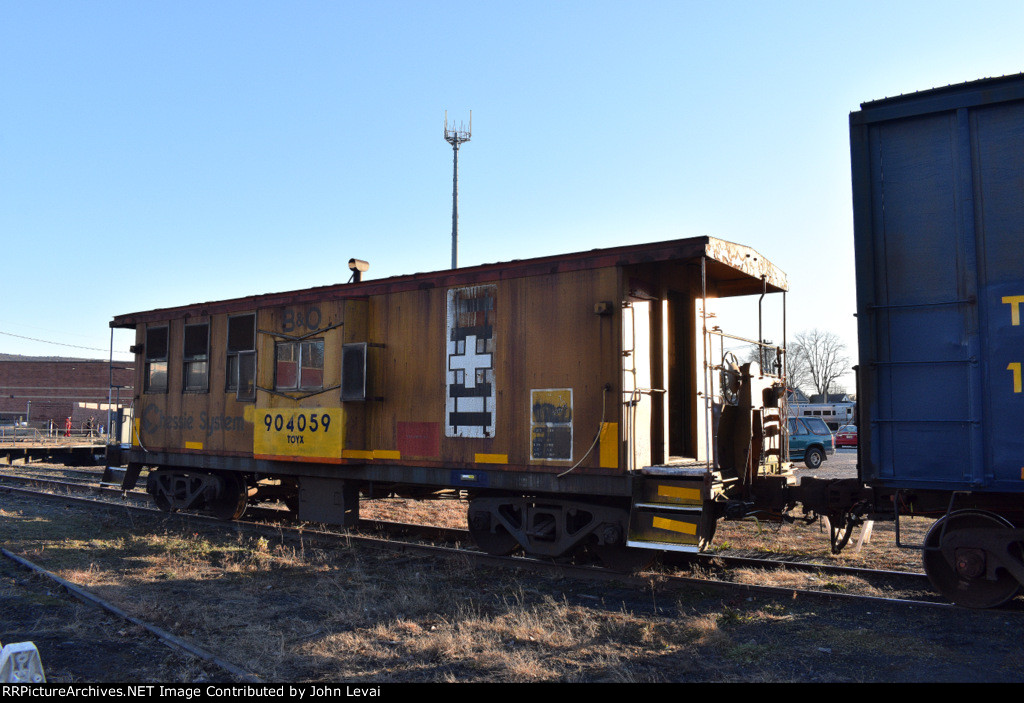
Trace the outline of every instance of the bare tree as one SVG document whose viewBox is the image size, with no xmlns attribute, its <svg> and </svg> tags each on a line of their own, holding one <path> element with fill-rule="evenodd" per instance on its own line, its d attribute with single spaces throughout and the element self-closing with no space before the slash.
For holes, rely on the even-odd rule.
<svg viewBox="0 0 1024 703">
<path fill-rule="evenodd" d="M 788 365 L 790 386 L 803 389 L 810 387 L 820 394 L 825 395 L 832 389 L 835 381 L 848 371 L 850 362 L 845 353 L 846 345 L 833 333 L 816 329 L 796 334 L 795 340 L 788 348 Z"/>
<path fill-rule="evenodd" d="M 797 340 L 788 344 L 786 351 L 787 382 L 788 388 L 798 389 L 806 393 L 813 386 L 806 354 L 802 345 Z"/>
<path fill-rule="evenodd" d="M 757 362 L 763 371 L 770 374 L 778 375 L 780 374 L 778 349 L 772 345 L 771 340 L 766 340 L 763 348 L 756 345 L 751 345 L 746 347 L 742 358 L 744 362 Z"/>
</svg>

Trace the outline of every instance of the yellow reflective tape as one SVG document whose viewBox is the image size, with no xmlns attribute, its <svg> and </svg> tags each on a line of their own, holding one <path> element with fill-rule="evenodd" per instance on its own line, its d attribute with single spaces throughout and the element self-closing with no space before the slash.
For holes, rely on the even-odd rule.
<svg viewBox="0 0 1024 703">
<path fill-rule="evenodd" d="M 697 528 L 695 524 L 691 523 L 674 520 L 658 517 L 654 517 L 652 523 L 653 527 L 670 531 L 683 533 L 691 535 L 696 535 Z"/>
<path fill-rule="evenodd" d="M 366 450 L 360 450 L 346 449 L 341 451 L 341 457 L 347 459 L 351 458 L 360 459 L 373 459 L 373 452 Z"/>
<path fill-rule="evenodd" d="M 599 442 L 599 466 L 602 468 L 618 468 L 618 423 L 602 423 Z"/>
<path fill-rule="evenodd" d="M 677 487 L 678 486 L 658 485 L 658 495 L 660 496 L 697 501 L 701 500 L 701 493 L 700 489 Z"/>
<path fill-rule="evenodd" d="M 201 450 L 205 447 L 202 442 L 193 442 L 185 441 L 185 449 L 196 450 Z"/>
<path fill-rule="evenodd" d="M 479 454 L 475 454 L 475 463 L 506 464 L 508 463 L 508 454 Z"/>
<path fill-rule="evenodd" d="M 372 455 L 372 459 L 394 459 L 396 460 L 401 458 L 400 451 L 396 450 L 373 450 Z"/>
</svg>

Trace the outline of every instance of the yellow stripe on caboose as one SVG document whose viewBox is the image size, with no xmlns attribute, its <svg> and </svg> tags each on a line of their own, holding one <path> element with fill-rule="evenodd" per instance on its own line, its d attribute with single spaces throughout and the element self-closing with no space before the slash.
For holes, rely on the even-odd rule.
<svg viewBox="0 0 1024 703">
<path fill-rule="evenodd" d="M 612 423 L 602 423 L 601 428 L 599 442 L 599 466 L 602 468 L 618 468 L 618 452 L 619 448 L 618 425 L 617 421 Z"/>
<path fill-rule="evenodd" d="M 688 488 L 666 485 L 658 485 L 658 495 L 663 497 L 674 498 L 682 500 L 695 501 L 699 502 L 701 499 L 701 493 L 700 489 Z"/>
<path fill-rule="evenodd" d="M 653 527 L 660 529 L 692 535 L 695 535 L 697 529 L 695 524 L 661 517 L 654 517 L 652 523 Z"/>
<path fill-rule="evenodd" d="M 368 450 L 343 449 L 340 456 L 344 459 L 373 459 L 373 451 Z"/>
</svg>

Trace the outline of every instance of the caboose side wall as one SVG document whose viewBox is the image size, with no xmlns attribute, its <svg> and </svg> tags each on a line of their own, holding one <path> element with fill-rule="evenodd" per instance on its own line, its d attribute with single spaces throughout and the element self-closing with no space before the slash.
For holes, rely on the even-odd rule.
<svg viewBox="0 0 1024 703">
<path fill-rule="evenodd" d="M 227 319 L 238 311 L 148 323 L 137 328 L 137 343 L 144 346 L 147 327 L 168 326 L 167 392 L 139 393 L 136 437 L 147 450 L 208 456 L 238 456 L 279 462 L 351 465 L 379 463 L 498 470 L 511 467 L 545 473 L 560 472 L 580 462 L 574 473 L 618 474 L 635 462 L 634 442 L 645 444 L 640 463 L 661 463 L 673 456 L 700 457 L 703 440 L 695 349 L 699 333 L 698 294 L 692 277 L 645 268 L 606 267 L 494 281 L 494 288 L 494 436 L 445 436 L 446 391 L 449 295 L 469 287 L 435 287 L 355 298 L 305 298 L 296 304 L 256 309 L 256 402 L 238 401 L 234 390 L 226 390 Z M 667 392 L 648 394 L 651 421 L 626 435 L 623 414 L 623 303 L 640 296 L 654 299 L 644 320 L 652 340 L 644 363 L 652 374 L 646 383 Z M 282 392 L 275 389 L 274 347 L 276 343 L 303 339 L 324 341 L 322 390 Z M 210 324 L 208 385 L 205 391 L 183 391 L 183 340 L 185 325 Z M 341 346 L 367 342 L 368 399 L 341 403 L 339 398 Z M 137 388 L 145 389 L 145 350 L 137 360 Z M 557 405 L 564 417 L 543 416 Z M 333 420 L 328 433 L 323 419 Z M 635 289 L 641 279 L 646 290 Z"/>
<path fill-rule="evenodd" d="M 340 400 L 341 373 L 341 350 L 344 344 L 364 341 L 368 302 L 362 298 L 336 300 L 305 301 L 294 304 L 260 309 L 257 316 L 256 400 L 253 410 L 252 435 L 248 451 L 259 459 L 322 463 L 340 463 L 345 448 L 363 449 L 366 419 L 358 407 L 345 410 Z M 316 386 L 306 387 L 299 382 L 295 388 L 282 387 L 281 370 L 276 363 L 275 349 L 279 345 L 298 345 L 303 343 L 322 344 L 322 363 L 315 373 Z"/>
<path fill-rule="evenodd" d="M 493 468 L 516 466 L 538 471 L 563 470 L 582 458 L 598 430 L 604 404 L 605 424 L 615 425 L 618 411 L 617 315 L 595 315 L 594 302 L 616 300 L 619 276 L 615 267 L 510 279 L 472 286 L 403 292 L 371 298 L 370 341 L 384 340 L 374 378 L 382 400 L 367 402 L 368 450 L 389 452 L 392 459 L 468 467 L 483 465 Z M 489 342 L 470 334 L 460 353 L 448 353 L 453 332 L 449 312 L 451 294 L 466 292 L 488 308 Z M 570 399 L 562 424 L 572 435 L 571 446 L 560 445 L 561 454 L 534 450 L 533 438 L 551 430 L 553 436 L 559 431 L 534 417 L 533 397 L 539 402 L 553 399 Z M 458 385 L 459 403 L 467 399 L 462 395 L 493 382 L 493 402 L 469 398 L 465 406 L 493 416 L 491 423 L 473 431 L 453 427 L 450 421 L 458 406 L 448 400 L 448 385 Z M 617 447 L 609 459 L 606 437 L 603 468 L 599 451 L 592 452 L 578 470 L 618 470 Z M 458 368 L 463 374 L 463 383 L 449 384 L 449 374 Z M 467 374 L 481 375 L 470 384 Z"/>
<path fill-rule="evenodd" d="M 139 393 L 135 441 L 149 450 L 235 456 L 298 462 L 362 463 L 372 461 L 460 466 L 515 465 L 542 471 L 564 470 L 584 456 L 604 420 L 603 438 L 578 470 L 618 471 L 619 353 L 619 273 L 615 267 L 498 281 L 494 285 L 496 311 L 494 361 L 496 423 L 493 437 L 445 437 L 446 315 L 448 289 L 439 287 L 352 299 L 312 301 L 257 310 L 256 402 L 240 402 L 226 386 L 227 313 L 149 323 L 148 327 L 168 327 L 167 390 Z M 282 392 L 275 390 L 274 344 L 293 339 L 323 339 L 325 359 L 321 392 Z M 534 416 L 532 398 L 571 397 L 570 445 L 561 456 L 533 450 L 532 436 L 547 429 Z M 183 391 L 183 338 L 185 325 L 210 325 L 208 388 L 203 391 Z M 340 403 L 339 398 L 341 345 L 355 342 L 368 342 L 368 400 Z M 309 426 L 314 409 L 321 419 L 328 412 L 339 432 L 333 443 L 286 428 L 301 415 Z M 138 388 L 145 389 L 145 350 L 139 353 Z M 593 305 L 600 300 L 611 303 L 612 315 L 596 315 Z M 147 324 L 137 327 L 137 344 L 145 346 Z M 288 437 L 303 443 L 289 448 Z"/>
<path fill-rule="evenodd" d="M 138 352 L 134 434 L 126 485 L 132 485 L 142 466 L 346 480 L 375 483 L 487 488 L 509 491 L 630 497 L 629 471 L 664 462 L 701 467 L 713 437 L 706 422 L 715 381 L 704 354 L 715 356 L 702 329 L 704 298 L 784 291 L 786 276 L 748 247 L 699 237 L 344 285 L 202 303 L 119 316 L 110 325 L 136 328 Z M 184 390 L 186 331 L 208 323 L 208 382 L 200 389 Z M 275 358 L 275 348 L 308 344 L 323 350 L 316 383 L 295 383 L 297 358 Z M 147 330 L 154 329 L 155 348 L 167 348 L 153 368 L 166 367 L 166 390 L 146 389 Z M 255 369 L 244 396 L 227 386 L 231 353 L 240 369 Z M 253 341 L 238 347 L 237 317 L 248 320 Z M 644 339 L 641 350 L 623 331 L 624 314 Z M 626 374 L 637 375 L 639 394 L 625 387 Z M 348 373 L 366 359 L 366 375 Z M 290 386 L 278 383 L 277 374 L 292 374 Z"/>
<path fill-rule="evenodd" d="M 136 389 L 132 444 L 149 450 L 203 452 L 216 452 L 228 455 L 250 455 L 252 450 L 252 403 L 240 403 L 233 392 L 225 392 L 226 374 L 224 351 L 226 347 L 227 315 L 214 315 L 171 320 L 138 326 L 136 333 L 136 344 L 144 348 L 147 327 L 168 327 L 167 392 L 148 392 L 145 385 L 146 375 L 145 350 L 141 351 L 136 358 Z M 185 324 L 210 324 L 210 353 L 207 391 L 184 391 L 183 386 L 183 337 Z"/>
</svg>

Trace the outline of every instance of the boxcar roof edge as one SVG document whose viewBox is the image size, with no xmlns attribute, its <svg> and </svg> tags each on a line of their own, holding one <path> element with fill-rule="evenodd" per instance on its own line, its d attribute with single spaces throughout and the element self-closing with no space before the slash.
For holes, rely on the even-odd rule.
<svg viewBox="0 0 1024 703">
<path fill-rule="evenodd" d="M 850 113 L 850 125 L 861 125 L 959 109 L 1024 99 L 1024 73 L 981 79 L 861 103 L 861 110 Z"/>
</svg>

